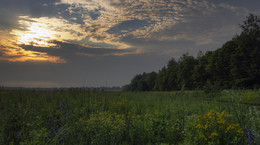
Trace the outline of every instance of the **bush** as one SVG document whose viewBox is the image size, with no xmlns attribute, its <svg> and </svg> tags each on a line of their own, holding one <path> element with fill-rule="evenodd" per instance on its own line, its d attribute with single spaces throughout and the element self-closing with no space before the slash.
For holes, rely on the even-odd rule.
<svg viewBox="0 0 260 145">
<path fill-rule="evenodd" d="M 223 111 L 224 112 L 219 113 L 213 110 L 210 110 L 209 112 L 201 116 L 197 117 L 197 123 L 196 128 L 198 132 L 197 142 L 200 144 L 230 144 L 228 145 L 237 144 L 245 144 L 247 140 L 246 139 L 244 135 L 244 131 L 242 129 L 241 125 L 237 123 L 230 123 L 231 121 L 230 119 L 231 115 Z"/>
</svg>

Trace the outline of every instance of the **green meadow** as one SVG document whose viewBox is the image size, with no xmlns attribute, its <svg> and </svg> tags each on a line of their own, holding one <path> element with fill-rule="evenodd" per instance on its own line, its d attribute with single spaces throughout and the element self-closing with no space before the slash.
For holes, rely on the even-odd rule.
<svg viewBox="0 0 260 145">
<path fill-rule="evenodd" d="M 202 91 L 149 92 L 132 92 L 110 91 L 89 91 L 81 89 L 55 90 L 37 90 L 22 89 L 18 90 L 0 90 L 0 144 L 43 145 L 49 144 L 80 145 L 115 145 L 119 144 L 128 145 L 146 144 L 155 145 L 159 144 L 163 145 L 178 144 L 200 144 L 198 145 L 208 144 L 212 145 L 219 144 L 260 144 L 260 90 L 233 91 L 231 90 L 206 92 Z"/>
</svg>

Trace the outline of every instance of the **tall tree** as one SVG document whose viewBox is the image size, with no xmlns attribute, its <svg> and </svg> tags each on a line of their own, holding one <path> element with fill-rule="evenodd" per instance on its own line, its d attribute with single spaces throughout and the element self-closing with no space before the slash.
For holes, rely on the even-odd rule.
<svg viewBox="0 0 260 145">
<path fill-rule="evenodd" d="M 194 89 L 195 87 L 193 83 L 192 75 L 193 73 L 194 68 L 197 63 L 197 61 L 193 56 L 189 56 L 186 52 L 186 54 L 182 54 L 184 55 L 180 58 L 179 67 L 177 74 L 177 79 L 179 87 L 180 88 L 185 87 L 187 89 Z"/>
<path fill-rule="evenodd" d="M 163 67 L 159 72 L 156 78 L 155 83 L 154 90 L 161 91 L 168 91 L 169 89 L 168 82 L 167 71 L 166 67 Z"/>
<path fill-rule="evenodd" d="M 253 15 L 254 14 L 250 14 L 248 18 L 240 26 L 243 30 L 240 35 L 239 35 L 234 39 L 236 39 L 237 47 L 235 51 L 231 57 L 232 57 L 231 65 L 232 65 L 231 73 L 234 81 L 234 87 L 241 88 L 251 88 L 256 85 L 260 86 L 259 85 L 260 79 L 259 81 L 260 75 L 260 59 L 259 61 L 260 53 L 260 26 L 259 19 L 258 17 Z"/>
<path fill-rule="evenodd" d="M 179 65 L 177 61 L 173 58 L 168 62 L 167 69 L 167 76 L 168 88 L 169 86 L 168 90 L 176 90 L 180 89 L 178 87 L 177 76 Z"/>
<path fill-rule="evenodd" d="M 207 67 L 209 58 L 212 54 L 212 53 L 213 52 L 209 51 L 205 53 L 205 55 L 200 54 L 197 59 L 198 63 L 194 68 L 192 76 L 193 80 L 194 83 L 193 83 L 196 89 L 202 89 L 210 78 L 210 74 L 207 72 L 206 67 Z"/>
</svg>

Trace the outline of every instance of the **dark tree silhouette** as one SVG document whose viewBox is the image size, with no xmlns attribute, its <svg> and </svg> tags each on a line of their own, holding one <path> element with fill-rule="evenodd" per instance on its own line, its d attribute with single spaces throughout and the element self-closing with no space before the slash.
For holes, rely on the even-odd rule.
<svg viewBox="0 0 260 145">
<path fill-rule="evenodd" d="M 173 58 L 168 62 L 167 67 L 163 67 L 158 73 L 153 72 L 151 73 L 144 73 L 141 75 L 136 75 L 133 79 L 130 84 L 125 86 L 123 90 L 130 91 L 166 91 L 179 90 L 184 88 L 190 90 L 208 88 L 209 86 L 218 89 L 247 89 L 260 88 L 260 18 L 252 14 L 251 13 L 244 22 L 240 25 L 242 32 L 231 40 L 226 42 L 222 47 L 212 52 L 210 50 L 204 54 L 200 52 L 197 58 L 190 56 L 186 53 L 177 61 Z"/>
</svg>

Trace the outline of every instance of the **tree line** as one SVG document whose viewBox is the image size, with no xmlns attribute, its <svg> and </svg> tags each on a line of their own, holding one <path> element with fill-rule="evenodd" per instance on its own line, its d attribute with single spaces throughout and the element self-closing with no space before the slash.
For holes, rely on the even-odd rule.
<svg viewBox="0 0 260 145">
<path fill-rule="evenodd" d="M 124 86 L 122 90 L 129 91 L 169 91 L 185 89 L 188 90 L 212 88 L 219 89 L 247 89 L 260 88 L 260 19 L 256 15 L 250 14 L 240 27 L 242 30 L 240 34 L 233 37 L 232 40 L 228 41 L 220 48 L 214 51 L 208 51 L 205 53 L 199 52 L 197 57 L 195 58 L 187 53 L 183 54 L 177 61 L 173 58 L 168 62 L 167 66 L 164 66 L 158 73 L 154 72 L 139 74 L 132 79 L 130 84 Z"/>
</svg>

